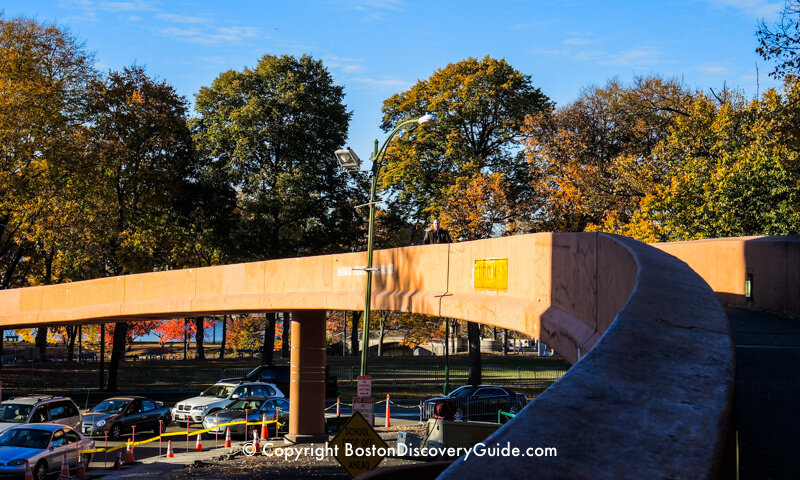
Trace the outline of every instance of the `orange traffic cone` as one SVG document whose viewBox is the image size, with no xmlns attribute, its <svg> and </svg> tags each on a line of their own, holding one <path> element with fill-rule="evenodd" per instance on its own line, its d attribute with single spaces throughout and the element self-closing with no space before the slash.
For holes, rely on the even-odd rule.
<svg viewBox="0 0 800 480">
<path fill-rule="evenodd" d="M 76 470 L 75 478 L 80 479 L 85 479 L 86 477 L 86 471 L 85 466 L 83 462 L 83 456 L 79 454 Z"/>
<path fill-rule="evenodd" d="M 267 439 L 268 437 L 268 433 L 266 415 L 264 412 L 262 419 L 263 424 L 262 422 L 261 438 Z"/>
<path fill-rule="evenodd" d="M 166 458 L 174 458 L 174 456 L 175 456 L 173 451 L 172 444 L 171 440 L 168 441 L 168 446 L 166 456 Z"/>
<path fill-rule="evenodd" d="M 254 429 L 254 439 L 253 444 L 255 453 L 260 451 L 260 444 L 259 440 L 258 431 L 257 429 Z"/>
<path fill-rule="evenodd" d="M 226 432 L 226 434 L 224 446 L 226 448 L 230 448 L 231 446 L 231 438 L 230 427 L 227 427 Z"/>
<path fill-rule="evenodd" d="M 69 471 L 69 467 L 68 463 L 67 454 L 64 454 L 63 457 L 61 469 L 61 472 L 58 478 L 58 480 L 71 480 L 72 478 L 70 475 Z"/>
<path fill-rule="evenodd" d="M 195 449 L 196 452 L 201 452 L 204 450 L 203 449 L 201 441 L 201 434 L 197 434 L 197 437 Z"/>
<path fill-rule="evenodd" d="M 33 480 L 32 472 L 30 466 L 30 464 L 28 460 L 26 460 L 26 464 L 24 480 Z"/>
<path fill-rule="evenodd" d="M 121 450 L 117 450 L 118 454 L 114 464 L 112 468 L 115 470 L 121 470 Z"/>
<path fill-rule="evenodd" d="M 127 447 L 125 462 L 127 464 L 134 463 L 134 451 L 133 446 L 131 442 L 128 442 Z"/>
</svg>

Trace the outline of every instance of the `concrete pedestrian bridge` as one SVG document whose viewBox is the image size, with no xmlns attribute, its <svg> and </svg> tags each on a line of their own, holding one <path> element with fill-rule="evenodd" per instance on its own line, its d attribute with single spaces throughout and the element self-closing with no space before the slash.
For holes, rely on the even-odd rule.
<svg viewBox="0 0 800 480">
<path fill-rule="evenodd" d="M 487 441 L 513 447 L 556 447 L 558 457 L 484 457 L 458 461 L 443 473 L 443 478 L 515 478 L 534 474 L 539 478 L 716 478 L 724 473 L 725 457 L 731 449 L 730 430 L 734 388 L 734 351 L 729 325 L 719 301 L 800 314 L 800 238 L 738 238 L 649 246 L 624 237 L 597 233 L 535 234 L 461 243 L 400 248 L 376 252 L 372 304 L 374 309 L 414 312 L 464 319 L 525 332 L 549 345 L 574 364 L 567 374 Z M 0 291 L 0 327 L 13 328 L 272 311 L 292 311 L 292 363 L 290 438 L 300 442 L 324 439 L 325 310 L 360 310 L 363 306 L 364 277 L 357 268 L 366 265 L 366 253 L 352 253 L 123 276 L 67 284 Z"/>
</svg>

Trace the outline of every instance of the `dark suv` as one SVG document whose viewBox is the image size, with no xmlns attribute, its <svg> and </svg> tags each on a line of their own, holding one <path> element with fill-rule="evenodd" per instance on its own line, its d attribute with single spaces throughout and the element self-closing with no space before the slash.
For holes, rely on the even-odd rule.
<svg viewBox="0 0 800 480">
<path fill-rule="evenodd" d="M 265 382 L 275 384 L 288 398 L 290 390 L 290 365 L 263 365 L 256 368 L 243 377 L 222 379 L 218 382 L 239 382 L 243 381 L 258 382 Z M 338 378 L 328 375 L 329 370 L 326 365 L 326 387 L 325 398 L 335 398 L 339 395 L 338 386 Z"/>
</svg>

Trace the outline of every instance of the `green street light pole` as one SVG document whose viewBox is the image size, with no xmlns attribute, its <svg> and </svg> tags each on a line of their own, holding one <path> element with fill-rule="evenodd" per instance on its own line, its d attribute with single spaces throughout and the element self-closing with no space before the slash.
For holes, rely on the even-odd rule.
<svg viewBox="0 0 800 480">
<path fill-rule="evenodd" d="M 387 145 L 397 132 L 402 128 L 415 123 L 424 126 L 436 125 L 439 121 L 434 114 L 426 114 L 418 119 L 408 120 L 400 123 L 392 130 L 380 148 L 378 148 L 378 140 L 376 140 L 372 157 L 371 187 L 369 201 L 370 211 L 368 237 L 368 254 L 366 270 L 365 306 L 363 318 L 362 341 L 361 364 L 360 375 L 367 375 L 367 370 L 369 347 L 369 321 L 371 309 L 372 272 L 379 269 L 372 267 L 373 259 L 374 233 L 376 196 L 378 175 L 380 171 L 382 159 L 385 155 Z M 336 151 L 336 156 L 343 168 L 350 170 L 357 169 L 360 164 L 360 160 L 349 148 L 345 150 Z"/>
<path fill-rule="evenodd" d="M 378 139 L 374 145 L 371 186 L 369 202 L 370 210 L 368 237 L 368 254 L 366 270 L 365 306 L 364 313 L 362 335 L 361 370 L 359 375 L 366 375 L 367 371 L 369 347 L 369 321 L 371 309 L 371 295 L 373 263 L 374 227 L 376 211 L 376 199 L 377 181 L 381 166 L 382 156 L 385 156 L 386 147 L 395 134 L 403 127 L 416 123 L 423 126 L 429 126 L 436 125 L 439 121 L 435 115 L 428 114 L 417 119 L 404 121 L 397 125 L 389 134 L 382 146 L 378 150 Z"/>
</svg>

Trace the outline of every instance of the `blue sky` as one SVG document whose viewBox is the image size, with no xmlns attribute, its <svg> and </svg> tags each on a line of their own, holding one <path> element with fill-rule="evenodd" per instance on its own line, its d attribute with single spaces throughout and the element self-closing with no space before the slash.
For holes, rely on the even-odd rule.
<svg viewBox="0 0 800 480">
<path fill-rule="evenodd" d="M 347 108 L 353 112 L 348 143 L 366 160 L 374 139 L 385 138 L 379 127 L 383 100 L 412 86 L 417 80 L 428 78 L 435 70 L 472 56 L 503 58 L 520 71 L 531 76 L 533 83 L 560 106 L 575 100 L 583 86 L 602 85 L 613 76 L 627 83 L 636 75 L 656 74 L 680 77 L 690 87 L 719 90 L 723 84 L 744 90 L 748 97 L 778 84 L 767 76 L 772 67 L 757 56 L 755 32 L 758 19 L 775 20 L 784 0 L 548 1 L 502 0 L 486 1 L 452 0 L 345 0 L 179 1 L 13 0 L 0 5 L 7 18 L 22 15 L 65 26 L 95 54 L 100 70 L 117 70 L 134 63 L 145 67 L 150 75 L 166 80 L 191 101 L 201 86 L 209 85 L 222 71 L 255 65 L 263 54 L 309 54 L 322 61 L 345 90 Z"/>
</svg>

